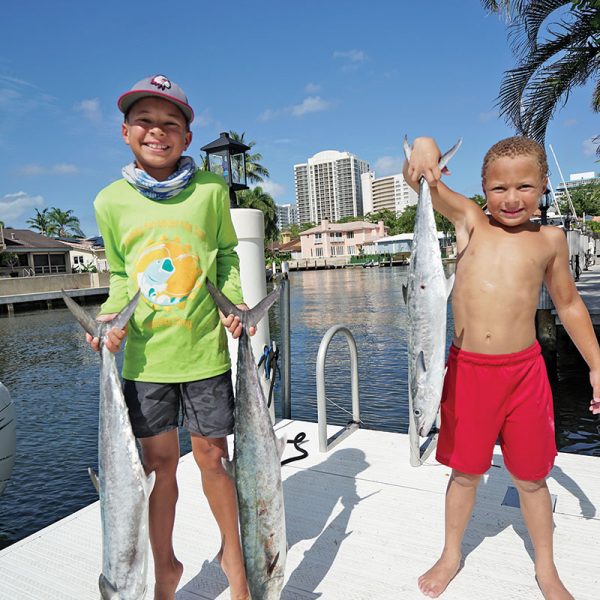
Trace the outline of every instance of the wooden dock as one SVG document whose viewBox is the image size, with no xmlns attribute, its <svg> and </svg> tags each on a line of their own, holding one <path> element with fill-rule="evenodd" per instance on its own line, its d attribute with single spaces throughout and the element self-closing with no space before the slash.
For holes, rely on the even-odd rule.
<svg viewBox="0 0 600 600">
<path fill-rule="evenodd" d="M 408 435 L 366 430 L 356 431 L 328 454 L 318 453 L 317 424 L 282 420 L 275 428 L 291 440 L 299 431 L 307 432 L 309 457 L 283 467 L 289 551 L 283 600 L 342 600 L 422 599 L 415 580 L 435 561 L 442 547 L 444 494 L 450 470 L 436 463 L 418 468 L 409 467 Z M 464 540 L 465 566 L 443 595 L 444 600 L 539 600 L 543 599 L 534 579 L 532 549 L 518 508 L 502 505 L 511 483 L 497 447 L 491 469 L 481 485 L 475 511 Z M 100 508 L 97 502 L 0 552 L 0 599 L 11 600 L 98 600 L 97 583 L 101 562 Z M 551 493 L 555 496 L 555 544 L 557 564 L 563 580 L 578 600 L 597 600 L 600 595 L 600 513 L 600 458 L 560 453 L 548 481 Z M 180 493 L 174 537 L 177 555 L 185 564 L 184 574 L 176 596 L 177 600 L 224 600 L 229 598 L 227 584 L 214 558 L 219 546 L 219 534 L 201 490 L 200 478 L 191 454 L 181 458 L 178 474 Z M 289 443 L 284 458 L 296 454 Z M 147 599 L 151 600 L 153 584 L 150 577 Z"/>
</svg>

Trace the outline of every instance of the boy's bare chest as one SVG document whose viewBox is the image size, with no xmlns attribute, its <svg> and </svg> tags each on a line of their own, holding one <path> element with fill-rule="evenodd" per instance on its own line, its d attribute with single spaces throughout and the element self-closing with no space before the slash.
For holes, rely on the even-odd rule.
<svg viewBox="0 0 600 600">
<path fill-rule="evenodd" d="M 479 278 L 498 284 L 502 284 L 507 286 L 528 284 L 538 285 L 545 273 L 551 254 L 547 246 L 544 242 L 544 237 L 539 231 L 531 232 L 509 233 L 489 227 L 481 231 L 475 231 L 460 254 L 459 263 L 460 267 L 459 272 L 472 278 Z"/>
</svg>

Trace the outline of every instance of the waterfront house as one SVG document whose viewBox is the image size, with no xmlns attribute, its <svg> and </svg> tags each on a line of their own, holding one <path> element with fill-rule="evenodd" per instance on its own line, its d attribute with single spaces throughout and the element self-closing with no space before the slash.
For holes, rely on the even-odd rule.
<svg viewBox="0 0 600 600">
<path fill-rule="evenodd" d="M 380 238 L 373 243 L 363 248 L 363 253 L 367 255 L 377 255 L 388 254 L 392 255 L 403 254 L 410 254 L 412 250 L 412 246 L 414 233 L 410 232 Z M 452 253 L 452 245 L 442 231 L 437 233 L 437 235 L 443 255 L 448 255 Z"/>
<path fill-rule="evenodd" d="M 59 238 L 59 240 L 70 247 L 70 261 L 72 271 L 77 272 L 88 271 L 95 268 L 98 272 L 108 271 L 108 266 L 105 254 L 104 242 L 101 236 L 96 236 L 85 239 L 65 238 Z"/>
<path fill-rule="evenodd" d="M 330 258 L 335 257 L 348 259 L 353 256 L 359 255 L 363 246 L 371 244 L 386 235 L 386 229 L 382 220 L 376 224 L 364 221 L 356 221 L 344 223 L 332 223 L 324 219 L 319 226 L 306 230 L 300 234 L 301 242 L 301 255 L 302 259 L 317 258 Z"/>
<path fill-rule="evenodd" d="M 27 230 L 5 228 L 3 234 L 4 256 L 0 264 L 0 277 L 19 277 L 26 276 L 71 273 L 70 247 L 55 239 Z"/>
</svg>

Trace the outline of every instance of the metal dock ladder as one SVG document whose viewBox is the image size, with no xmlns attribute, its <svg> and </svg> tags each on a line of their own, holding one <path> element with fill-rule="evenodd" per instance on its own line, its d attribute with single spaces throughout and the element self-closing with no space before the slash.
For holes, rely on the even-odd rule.
<svg viewBox="0 0 600 600">
<path fill-rule="evenodd" d="M 341 325 L 337 325 L 330 328 L 323 337 L 318 351 L 316 371 L 319 448 L 320 452 L 327 452 L 353 432 L 359 428 L 360 418 L 360 405 L 358 371 L 358 359 L 356 343 L 349 329 Z M 325 383 L 325 363 L 328 347 L 334 335 L 340 331 L 346 338 L 350 350 L 351 360 L 352 416 L 352 420 L 343 428 L 327 439 L 327 417 Z"/>
</svg>

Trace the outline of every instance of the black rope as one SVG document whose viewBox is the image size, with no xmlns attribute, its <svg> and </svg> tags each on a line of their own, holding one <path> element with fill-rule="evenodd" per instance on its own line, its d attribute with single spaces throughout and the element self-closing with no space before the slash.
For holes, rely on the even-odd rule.
<svg viewBox="0 0 600 600">
<path fill-rule="evenodd" d="M 263 353 L 260 358 L 257 365 L 258 369 L 264 362 L 265 378 L 270 381 L 269 391 L 267 401 L 267 407 L 270 408 L 273 399 L 273 395 L 276 376 L 280 379 L 281 373 L 278 363 L 279 353 L 279 349 L 273 341 L 270 347 L 265 345 L 264 348 Z"/>
<path fill-rule="evenodd" d="M 293 444 L 295 449 L 300 453 L 299 455 L 285 459 L 286 460 L 281 461 L 281 466 L 288 464 L 295 461 L 304 459 L 309 455 L 308 451 L 300 447 L 300 444 L 305 440 L 306 436 L 306 432 L 299 432 L 293 440 L 288 440 L 287 443 L 289 444 Z"/>
</svg>

